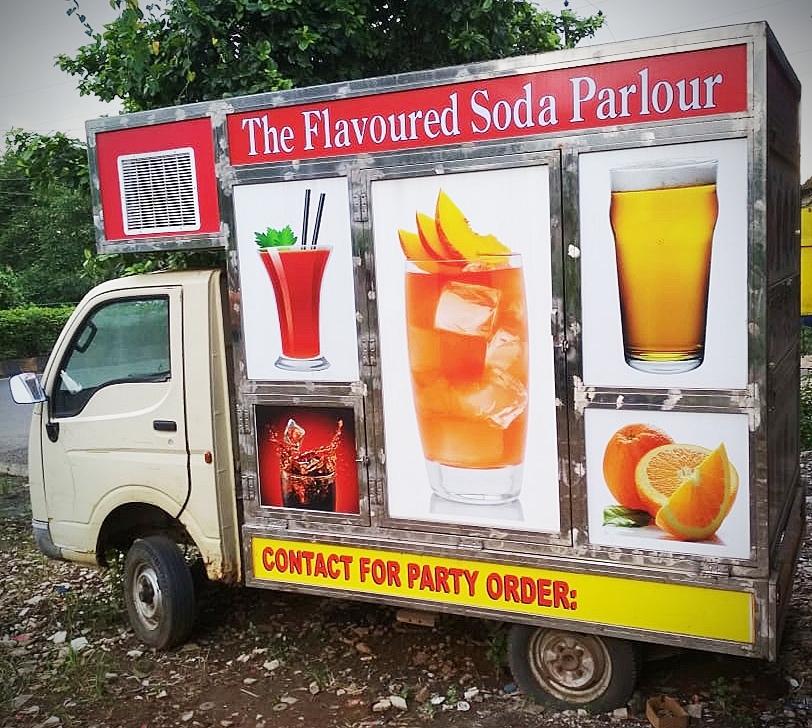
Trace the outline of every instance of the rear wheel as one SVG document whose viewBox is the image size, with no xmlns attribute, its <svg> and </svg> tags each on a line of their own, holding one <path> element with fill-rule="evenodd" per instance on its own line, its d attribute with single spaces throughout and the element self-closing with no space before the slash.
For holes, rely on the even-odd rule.
<svg viewBox="0 0 812 728">
<path fill-rule="evenodd" d="M 128 551 L 124 568 L 124 596 L 130 622 L 138 638 L 149 646 L 161 649 L 172 647 L 184 641 L 189 635 L 193 627 L 195 612 L 194 586 L 191 574 L 179 549 L 170 539 L 162 536 L 153 536 L 136 540 Z"/>
<path fill-rule="evenodd" d="M 527 625 L 512 625 L 508 645 L 508 655 L 512 673 L 520 688 L 539 702 L 560 709 L 582 708 L 594 713 L 610 711 L 626 704 L 634 691 L 639 663 L 638 652 L 633 643 L 623 640 L 554 629 L 539 628 Z"/>
</svg>

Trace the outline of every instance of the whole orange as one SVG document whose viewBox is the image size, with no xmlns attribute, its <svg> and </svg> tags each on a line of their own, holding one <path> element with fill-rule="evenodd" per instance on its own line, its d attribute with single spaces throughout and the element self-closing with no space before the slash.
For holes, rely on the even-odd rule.
<svg viewBox="0 0 812 728">
<path fill-rule="evenodd" d="M 603 472 L 605 481 L 610 491 L 620 505 L 637 510 L 647 510 L 638 493 L 635 480 L 635 470 L 641 458 L 653 449 L 662 445 L 673 443 L 673 439 L 659 428 L 644 423 L 634 423 L 623 427 L 613 434 L 606 446 L 603 462 Z"/>
</svg>

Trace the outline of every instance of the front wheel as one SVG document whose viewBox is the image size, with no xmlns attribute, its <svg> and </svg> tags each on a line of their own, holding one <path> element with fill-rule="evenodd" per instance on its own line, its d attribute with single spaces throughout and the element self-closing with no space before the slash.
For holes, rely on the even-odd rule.
<svg viewBox="0 0 812 728">
<path fill-rule="evenodd" d="M 146 644 L 157 649 L 165 649 L 181 643 L 188 637 L 193 627 L 195 612 L 194 586 L 191 574 L 180 551 L 174 542 L 163 536 L 152 536 L 134 541 L 127 554 L 124 567 L 124 597 L 130 623 L 137 637 Z"/>
<path fill-rule="evenodd" d="M 542 703 L 558 709 L 585 709 L 593 713 L 606 712 L 625 705 L 634 691 L 638 669 L 638 652 L 633 643 L 625 640 L 566 631 L 515 624 L 511 628 L 508 645 L 509 664 L 514 678 L 522 691 Z"/>
</svg>

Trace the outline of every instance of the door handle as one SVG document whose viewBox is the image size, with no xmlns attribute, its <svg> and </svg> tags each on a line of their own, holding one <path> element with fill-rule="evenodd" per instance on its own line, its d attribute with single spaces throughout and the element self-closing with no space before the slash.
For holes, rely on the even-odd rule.
<svg viewBox="0 0 812 728">
<path fill-rule="evenodd" d="M 50 441 L 56 443 L 59 437 L 59 422 L 48 421 L 45 426 L 46 433 Z"/>
<path fill-rule="evenodd" d="M 177 425 L 175 421 L 167 420 L 153 420 L 153 426 L 156 431 L 167 432 L 177 432 Z"/>
</svg>

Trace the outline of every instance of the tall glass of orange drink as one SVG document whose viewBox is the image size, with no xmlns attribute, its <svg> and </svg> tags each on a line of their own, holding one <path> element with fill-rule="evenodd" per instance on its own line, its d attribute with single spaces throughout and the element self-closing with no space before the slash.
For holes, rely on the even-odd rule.
<svg viewBox="0 0 812 728">
<path fill-rule="evenodd" d="M 446 499 L 469 503 L 492 504 L 509 502 L 519 497 L 528 415 L 528 333 L 523 273 L 520 255 L 507 254 L 467 261 L 407 260 L 405 294 L 409 362 L 418 425 L 432 490 Z"/>
<path fill-rule="evenodd" d="M 718 213 L 716 185 L 717 160 L 678 160 L 611 170 L 610 222 L 614 234 L 625 361 L 635 369 L 652 373 L 679 373 L 694 369 L 702 364 L 704 356 L 712 241 Z"/>
</svg>

